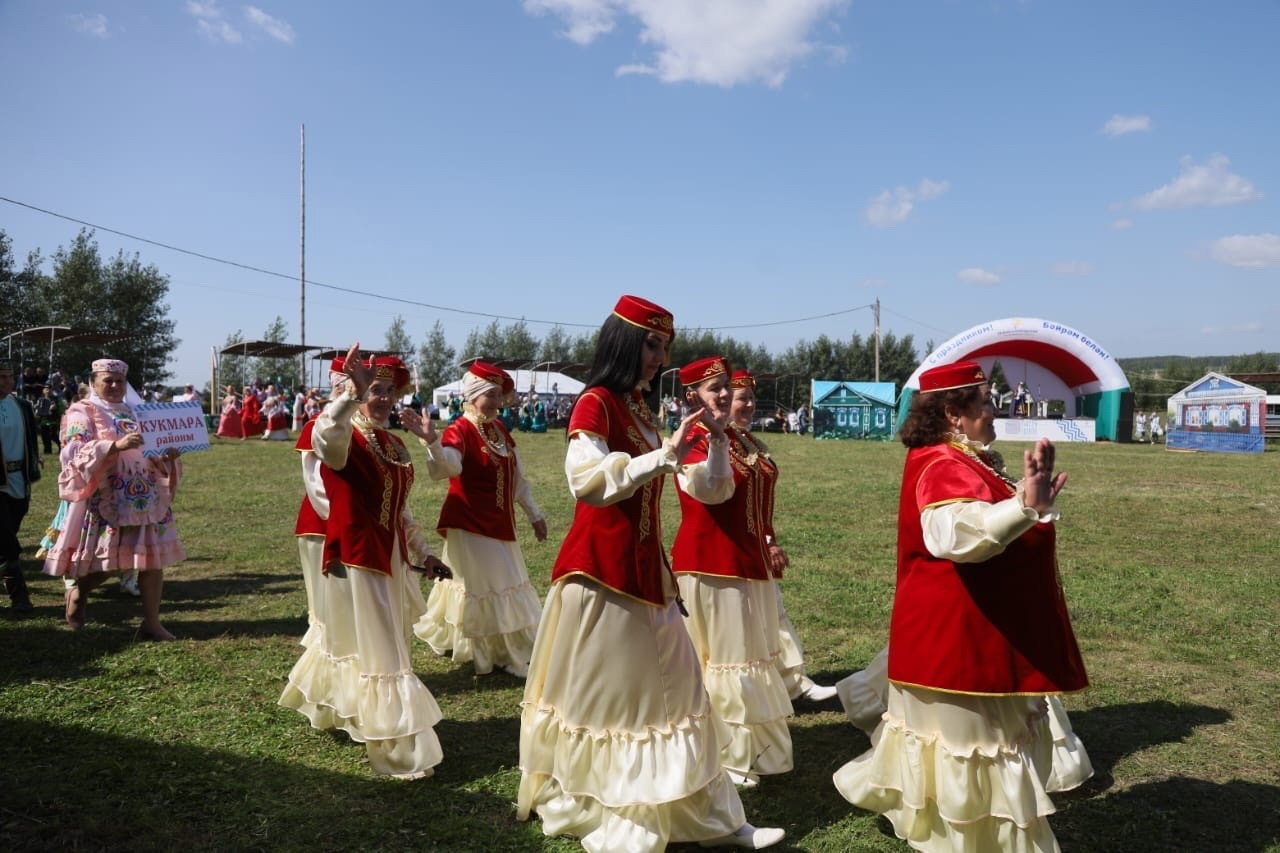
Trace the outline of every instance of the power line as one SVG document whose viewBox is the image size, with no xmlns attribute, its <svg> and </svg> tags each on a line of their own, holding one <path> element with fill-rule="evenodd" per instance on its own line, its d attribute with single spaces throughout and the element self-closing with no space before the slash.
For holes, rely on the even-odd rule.
<svg viewBox="0 0 1280 853">
<path fill-rule="evenodd" d="M 87 221 L 0 195 L 1 201 L 83 226 L 182 254 L 256 273 L 292 281 L 296 280 L 296 276 L 184 248 Z M 461 309 L 329 284 L 308 279 L 308 285 L 346 293 L 434 310 L 484 318 L 576 328 L 597 328 L 599 324 L 587 324 L 535 319 Z M 808 317 L 759 323 L 713 327 L 722 330 L 749 329 L 786 325 L 833 317 L 873 307 L 869 304 Z"/>
</svg>

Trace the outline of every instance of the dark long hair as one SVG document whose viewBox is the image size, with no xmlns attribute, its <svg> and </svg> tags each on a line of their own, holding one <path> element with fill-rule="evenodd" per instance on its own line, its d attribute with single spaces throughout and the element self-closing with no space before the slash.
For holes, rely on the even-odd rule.
<svg viewBox="0 0 1280 853">
<path fill-rule="evenodd" d="M 625 321 L 612 314 L 605 321 L 598 334 L 596 352 L 584 387 L 602 387 L 614 393 L 627 394 L 634 388 L 640 376 L 644 342 L 650 331 Z M 660 383 L 655 381 L 646 396 L 651 409 L 656 408 L 660 393 Z"/>
<path fill-rule="evenodd" d="M 908 448 L 924 447 L 940 443 L 951 429 L 946 413 L 948 407 L 957 411 L 966 411 L 977 402 L 985 399 L 984 386 L 976 385 L 963 388 L 931 392 L 917 392 L 912 398 L 908 413 L 899 430 L 901 442 Z"/>
</svg>

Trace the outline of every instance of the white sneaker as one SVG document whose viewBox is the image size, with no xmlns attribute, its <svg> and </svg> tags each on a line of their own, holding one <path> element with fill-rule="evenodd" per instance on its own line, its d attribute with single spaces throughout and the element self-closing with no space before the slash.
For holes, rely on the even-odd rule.
<svg viewBox="0 0 1280 853">
<path fill-rule="evenodd" d="M 134 597 L 140 597 L 141 594 L 138 585 L 137 572 L 130 572 L 121 576 L 120 581 L 120 587 L 122 591 Z"/>
<path fill-rule="evenodd" d="M 837 690 L 835 686 L 826 686 L 814 684 L 801 694 L 798 698 L 811 702 L 823 702 L 831 699 L 837 695 Z"/>
<path fill-rule="evenodd" d="M 763 849 L 778 843 L 785 838 L 785 829 L 770 827 L 755 828 L 747 822 L 733 834 L 699 842 L 699 846 L 706 848 L 713 847 L 734 847 L 746 849 Z"/>
</svg>

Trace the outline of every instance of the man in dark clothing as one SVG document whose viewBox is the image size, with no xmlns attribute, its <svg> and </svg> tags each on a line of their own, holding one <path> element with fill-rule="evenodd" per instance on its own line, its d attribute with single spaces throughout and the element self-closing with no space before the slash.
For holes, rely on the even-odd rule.
<svg viewBox="0 0 1280 853">
<path fill-rule="evenodd" d="M 39 425 L 39 429 L 45 455 L 51 454 L 54 444 L 60 449 L 60 439 L 58 435 L 59 422 L 62 414 L 65 410 L 65 406 L 51 386 L 46 385 L 39 399 L 35 402 L 34 413 Z"/>
<path fill-rule="evenodd" d="M 15 379 L 12 362 L 0 359 L 0 457 L 3 461 L 3 477 L 0 481 L 0 557 L 6 589 L 15 612 L 26 613 L 33 609 L 20 565 L 21 546 L 18 540 L 18 531 L 29 507 L 32 483 L 39 479 L 41 462 L 36 441 L 36 423 L 31 405 L 14 393 Z"/>
</svg>

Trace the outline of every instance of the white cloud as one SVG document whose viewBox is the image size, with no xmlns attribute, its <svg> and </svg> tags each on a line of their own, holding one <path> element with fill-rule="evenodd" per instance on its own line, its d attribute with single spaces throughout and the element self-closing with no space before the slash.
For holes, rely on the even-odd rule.
<svg viewBox="0 0 1280 853">
<path fill-rule="evenodd" d="M 216 2 L 199 2 L 199 0 L 187 0 L 185 7 L 188 14 L 199 19 L 212 19 L 221 17 L 221 12 L 217 7 Z"/>
<path fill-rule="evenodd" d="M 913 210 L 917 201 L 931 200 L 941 196 L 949 189 L 949 181 L 932 181 L 926 178 L 914 189 L 901 185 L 891 190 L 885 190 L 872 198 L 864 214 L 868 223 L 877 227 L 890 227 L 900 224 L 908 218 Z"/>
<path fill-rule="evenodd" d="M 1100 132 L 1109 136 L 1120 136 L 1132 133 L 1149 131 L 1152 125 L 1150 117 L 1145 115 L 1127 116 L 1115 114 L 1105 123 Z"/>
<path fill-rule="evenodd" d="M 774 88 L 781 86 L 794 64 L 820 52 L 842 60 L 845 48 L 813 41 L 809 35 L 824 18 L 848 5 L 851 0 L 754 0 L 750 3 L 732 0 L 522 0 L 527 14 L 553 14 L 566 24 L 562 35 L 577 44 L 587 45 L 616 28 L 620 19 L 633 19 L 640 25 L 639 41 L 653 51 L 649 61 L 621 65 L 614 72 L 620 76 L 634 74 L 651 75 L 666 83 L 691 82 L 729 87 L 749 83 L 761 83 Z"/>
<path fill-rule="evenodd" d="M 199 0 L 187 0 L 185 7 L 187 13 L 196 19 L 197 27 L 200 32 L 212 42 L 217 43 L 240 44 L 243 40 L 243 36 L 238 30 L 223 18 L 222 12 L 215 2 L 199 2 Z"/>
<path fill-rule="evenodd" d="M 295 37 L 295 33 L 291 25 L 280 19 L 275 18 L 255 6 L 246 6 L 244 10 L 248 20 L 272 38 L 286 44 L 293 44 Z"/>
<path fill-rule="evenodd" d="M 78 32 L 84 33 L 99 38 L 108 38 L 110 34 L 106 16 L 100 13 L 92 14 L 70 14 L 67 17 L 72 27 Z"/>
<path fill-rule="evenodd" d="M 213 42 L 223 42 L 231 44 L 240 44 L 243 40 L 243 36 L 237 29 L 226 21 L 201 19 L 197 21 L 198 30 Z"/>
<path fill-rule="evenodd" d="M 1254 235 L 1235 235 L 1218 239 L 1212 243 L 1210 251 L 1213 258 L 1223 263 L 1238 267 L 1250 269 L 1259 269 L 1269 267 L 1280 267 L 1280 235 L 1267 233 Z"/>
<path fill-rule="evenodd" d="M 567 28 L 562 34 L 570 40 L 580 45 L 588 45 L 600 36 L 609 33 L 615 28 L 616 4 L 607 0 L 524 0 L 523 5 L 526 12 L 533 15 L 554 14 L 564 19 Z"/>
<path fill-rule="evenodd" d="M 1110 227 L 1114 230 L 1123 231 L 1131 229 L 1134 225 L 1134 221 L 1129 218 L 1121 218 L 1112 222 Z"/>
<path fill-rule="evenodd" d="M 969 284 L 988 286 L 999 284 L 1001 280 L 1000 276 L 989 271 L 979 268 L 968 268 L 962 270 L 958 273 L 958 277 L 963 281 Z"/>
<path fill-rule="evenodd" d="M 1214 154 L 1205 165 L 1196 165 L 1189 156 L 1181 159 L 1182 173 L 1172 182 L 1133 200 L 1132 207 L 1142 210 L 1200 207 L 1217 207 L 1261 200 L 1263 196 L 1248 180 L 1230 171 L 1230 160 L 1225 155 Z"/>
<path fill-rule="evenodd" d="M 1091 275 L 1094 271 L 1094 266 L 1090 263 L 1082 261 L 1067 261 L 1055 263 L 1052 267 L 1053 274 L 1063 276 L 1086 276 Z"/>
</svg>

